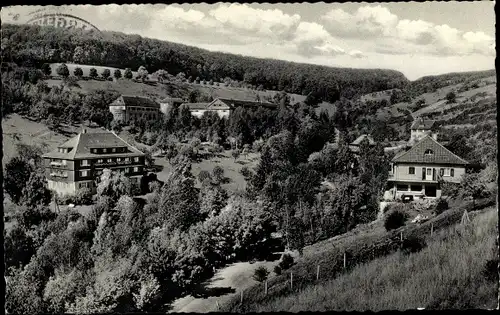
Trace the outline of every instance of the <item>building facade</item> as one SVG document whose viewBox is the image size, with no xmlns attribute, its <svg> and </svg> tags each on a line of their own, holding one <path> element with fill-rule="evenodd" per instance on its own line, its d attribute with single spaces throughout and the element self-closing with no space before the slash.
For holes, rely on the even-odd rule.
<svg viewBox="0 0 500 315">
<path fill-rule="evenodd" d="M 146 97 L 122 95 L 114 101 L 109 105 L 109 109 L 113 116 L 114 120 L 119 121 L 123 123 L 128 123 L 131 121 L 140 119 L 151 120 L 155 120 L 159 118 L 160 112 L 160 104 Z"/>
<path fill-rule="evenodd" d="M 192 115 L 199 118 L 206 112 L 212 112 L 216 113 L 219 117 L 223 118 L 227 118 L 235 108 L 239 107 L 250 108 L 257 108 L 262 107 L 270 109 L 276 109 L 279 107 L 275 104 L 266 102 L 254 101 L 241 100 L 222 98 L 215 98 L 212 102 L 208 103 L 186 103 L 182 105 L 188 107 Z"/>
<path fill-rule="evenodd" d="M 441 195 L 441 189 L 439 185 L 440 180 L 459 183 L 466 171 L 466 167 L 469 163 L 463 159 L 454 154 L 436 141 L 432 136 L 427 135 L 408 150 L 397 155 L 392 159 L 391 168 L 389 173 L 388 184 L 390 190 L 386 192 L 386 199 L 398 199 L 404 196 L 411 196 L 414 198 L 439 198 Z"/>
<path fill-rule="evenodd" d="M 417 118 L 410 127 L 411 133 L 409 142 L 411 143 L 415 143 L 427 136 L 431 136 L 434 140 L 438 140 L 437 139 L 438 134 L 435 129 L 435 122 L 432 120 L 426 120 L 422 118 Z"/>
<path fill-rule="evenodd" d="M 168 113 L 173 106 L 179 106 L 184 103 L 184 100 L 180 98 L 167 97 L 159 101 L 160 107 L 160 112 L 164 114 L 165 115 Z"/>
<path fill-rule="evenodd" d="M 145 160 L 145 154 L 127 143 L 113 132 L 103 130 L 90 132 L 84 131 L 62 144 L 56 149 L 44 155 L 43 156 L 46 176 L 48 183 L 48 188 L 52 190 L 59 195 L 73 195 L 81 189 L 88 188 L 95 194 L 98 181 L 104 169 L 120 172 L 131 178 L 132 184 L 140 184 L 142 178 L 144 174 Z"/>
</svg>

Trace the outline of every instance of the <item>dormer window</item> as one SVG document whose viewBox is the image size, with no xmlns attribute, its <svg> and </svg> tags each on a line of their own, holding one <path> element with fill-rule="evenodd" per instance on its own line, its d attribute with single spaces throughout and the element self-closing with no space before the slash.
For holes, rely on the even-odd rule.
<svg viewBox="0 0 500 315">
<path fill-rule="evenodd" d="M 430 149 L 426 149 L 428 150 L 425 150 L 424 154 L 428 156 L 433 155 L 433 151 Z"/>
</svg>

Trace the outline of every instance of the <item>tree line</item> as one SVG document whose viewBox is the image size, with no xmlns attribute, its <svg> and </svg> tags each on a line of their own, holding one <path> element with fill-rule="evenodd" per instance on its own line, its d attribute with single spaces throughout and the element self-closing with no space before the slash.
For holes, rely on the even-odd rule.
<svg viewBox="0 0 500 315">
<path fill-rule="evenodd" d="M 105 32 L 99 36 L 79 30 L 65 30 L 54 28 L 29 25 L 7 25 L 2 26 L 2 60 L 14 62 L 19 65 L 40 67 L 44 63 L 75 62 L 73 63 L 136 69 L 143 66 L 153 72 L 162 69 L 174 75 L 183 72 L 187 77 L 198 78 L 203 80 L 220 82 L 227 78 L 247 82 L 255 86 L 261 85 L 266 89 L 306 95 L 313 93 L 325 101 L 334 102 L 341 96 L 349 98 L 371 92 L 403 87 L 408 82 L 404 75 L 396 71 L 388 70 L 365 70 L 329 67 L 239 56 L 225 53 L 213 52 L 180 44 L 146 38 L 136 35 L 129 35 L 113 32 Z"/>
</svg>

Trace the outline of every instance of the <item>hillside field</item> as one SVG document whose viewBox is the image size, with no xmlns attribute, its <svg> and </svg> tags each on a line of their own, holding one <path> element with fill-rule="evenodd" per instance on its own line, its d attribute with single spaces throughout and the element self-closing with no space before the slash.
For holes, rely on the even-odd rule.
<svg viewBox="0 0 500 315">
<path fill-rule="evenodd" d="M 221 82 L 219 86 L 192 82 L 193 83 L 180 83 L 174 82 L 165 84 L 159 83 L 154 77 L 154 75 L 150 75 L 150 82 L 146 83 L 132 81 L 124 78 L 117 80 L 113 78 L 113 81 L 83 80 L 79 80 L 78 83 L 82 91 L 86 93 L 101 89 L 115 91 L 120 94 L 147 96 L 157 99 L 161 99 L 170 95 L 167 86 L 171 85 L 176 93 L 175 97 L 183 96 L 185 99 L 191 90 L 198 89 L 203 94 L 215 98 L 219 97 L 223 98 L 247 100 L 257 100 L 258 96 L 263 102 L 269 97 L 273 97 L 279 91 L 265 90 L 260 91 L 247 88 L 242 88 L 227 86 Z M 112 77 L 113 71 L 118 68 L 76 64 L 67 64 L 69 70 L 71 75 L 76 67 L 82 68 L 84 76 L 88 76 L 91 67 L 95 68 L 100 76 L 102 72 L 105 68 L 110 69 Z M 291 93 L 287 93 L 290 97 L 291 104 L 304 101 L 307 96 Z M 318 112 L 322 109 L 327 110 L 332 115 L 334 111 L 334 105 L 327 102 L 319 103 Z M 61 80 L 55 79 L 45 80 L 49 86 L 57 85 L 61 85 Z M 52 75 L 56 75 L 56 70 L 60 63 L 51 64 Z M 134 78 L 138 73 L 133 71 Z M 120 69 L 123 75 L 124 69 Z"/>
<path fill-rule="evenodd" d="M 100 77 L 104 69 L 109 69 L 112 77 L 115 70 L 119 69 L 122 73 L 122 77 L 124 75 L 125 69 L 121 69 L 112 67 L 99 66 L 68 63 L 65 64 L 67 65 L 70 75 L 74 75 L 74 70 L 78 67 L 82 69 L 84 78 L 85 77 L 89 77 L 91 68 L 95 68 L 97 71 L 98 76 Z M 57 69 L 61 63 L 51 63 L 50 65 L 51 71 L 51 75 L 57 75 Z M 133 77 L 137 76 L 137 71 L 132 71 Z"/>
<path fill-rule="evenodd" d="M 498 256 L 498 248 L 494 245 L 498 234 L 496 208 L 491 206 L 468 214 L 472 221 L 465 229 L 459 224 L 466 204 L 441 214 L 420 225 L 407 222 L 405 227 L 386 233 L 381 221 L 376 221 L 339 236 L 305 247 L 303 257 L 298 257 L 294 266 L 279 276 L 272 274 L 268 282 L 269 291 L 266 297 L 261 286 L 256 284 L 251 288 L 244 290 L 245 302 L 241 305 L 238 297 L 234 297 L 231 301 L 222 307 L 223 311 L 236 312 L 283 311 L 370 310 L 396 309 L 401 310 L 423 307 L 427 309 L 460 308 L 491 308 L 496 306 L 496 286 L 494 282 L 486 280 L 482 274 L 487 261 Z M 405 238 L 423 237 L 428 245 L 419 252 L 408 255 L 397 249 L 401 232 Z M 290 289 L 290 273 L 293 273 L 294 290 Z M 346 255 L 347 269 L 342 268 L 344 251 Z M 320 280 L 316 280 L 318 266 L 320 266 Z M 430 236 L 431 224 L 434 228 L 434 234 Z"/>
<path fill-rule="evenodd" d="M 2 163 L 3 167 L 12 158 L 16 156 L 16 144 L 21 143 L 31 145 L 41 145 L 45 152 L 49 152 L 65 141 L 76 134 L 81 130 L 81 126 L 63 126 L 66 135 L 57 132 L 51 131 L 42 123 L 34 122 L 15 114 L 2 121 L 3 131 L 3 158 Z M 224 169 L 228 182 L 222 186 L 231 191 L 245 190 L 246 184 L 244 177 L 240 174 L 240 170 L 245 166 L 251 168 L 257 164 L 260 156 L 254 152 L 247 155 L 241 155 L 236 161 L 231 156 L 229 151 L 224 151 L 219 155 L 208 160 L 203 160 L 192 163 L 192 173 L 196 178 L 203 169 L 212 173 L 214 167 L 218 165 Z M 163 168 L 161 172 L 157 173 L 158 179 L 164 181 L 167 179 L 171 169 L 170 163 L 164 158 L 156 158 L 155 163 Z M 134 142 L 130 135 L 123 131 L 120 135 L 127 141 L 133 144 Z M 138 145 L 139 148 L 143 147 Z"/>
</svg>

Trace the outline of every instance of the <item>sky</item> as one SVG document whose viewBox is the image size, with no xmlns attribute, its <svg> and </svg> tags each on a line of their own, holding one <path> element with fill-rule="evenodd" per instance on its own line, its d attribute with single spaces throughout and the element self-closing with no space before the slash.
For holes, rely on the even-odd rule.
<svg viewBox="0 0 500 315">
<path fill-rule="evenodd" d="M 428 2 L 365 3 L 240 4 L 236 3 L 152 5 L 77 5 L 53 7 L 29 6 L 19 6 L 3 7 L 1 13 L 2 23 L 26 23 L 29 13 L 43 8 L 48 11 L 55 10 L 77 16 L 91 23 L 101 30 L 115 31 L 175 42 L 207 49 L 256 57 L 269 58 L 338 67 L 361 68 L 382 68 L 400 71 L 411 81 L 423 76 L 454 72 L 495 69 L 495 18 L 494 1 L 455 2 Z"/>
</svg>

